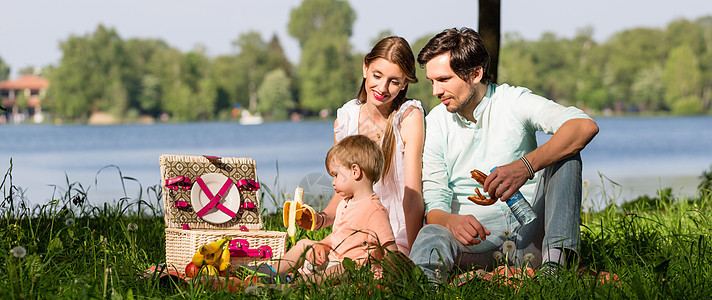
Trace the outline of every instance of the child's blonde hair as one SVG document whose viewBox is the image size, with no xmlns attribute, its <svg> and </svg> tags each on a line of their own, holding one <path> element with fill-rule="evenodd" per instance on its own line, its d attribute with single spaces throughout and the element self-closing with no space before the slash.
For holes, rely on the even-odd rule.
<svg viewBox="0 0 712 300">
<path fill-rule="evenodd" d="M 384 163 L 383 154 L 378 144 L 367 137 L 362 135 L 352 135 L 343 139 L 333 146 L 327 153 L 325 161 L 327 170 L 331 175 L 330 164 L 331 161 L 343 166 L 349 167 L 356 163 L 366 176 L 375 183 L 380 179 Z"/>
</svg>

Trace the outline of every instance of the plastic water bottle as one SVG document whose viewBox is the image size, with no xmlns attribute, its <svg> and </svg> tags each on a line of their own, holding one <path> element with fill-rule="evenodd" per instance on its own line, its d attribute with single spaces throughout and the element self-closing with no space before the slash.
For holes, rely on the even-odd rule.
<svg viewBox="0 0 712 300">
<path fill-rule="evenodd" d="M 511 196 L 509 198 L 506 203 L 514 215 L 517 220 L 522 226 L 526 225 L 530 223 L 535 219 L 536 219 L 536 215 L 533 210 L 530 204 L 526 200 L 521 193 L 522 192 L 517 191 Z M 490 172 L 490 173 L 496 169 L 495 166 Z"/>
</svg>

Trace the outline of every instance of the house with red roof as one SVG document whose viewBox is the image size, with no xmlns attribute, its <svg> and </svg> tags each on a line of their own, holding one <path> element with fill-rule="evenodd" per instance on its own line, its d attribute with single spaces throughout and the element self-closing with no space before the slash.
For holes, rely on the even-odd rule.
<svg viewBox="0 0 712 300">
<path fill-rule="evenodd" d="M 9 80 L 0 82 L 0 104 L 9 111 L 4 114 L 0 114 L 0 117 L 5 116 L 9 117 L 11 121 L 18 123 L 24 121 L 27 117 L 38 123 L 44 121 L 44 116 L 42 112 L 42 102 L 45 97 L 46 91 L 49 85 L 49 81 L 42 77 L 34 75 L 25 75 L 16 80 Z"/>
</svg>

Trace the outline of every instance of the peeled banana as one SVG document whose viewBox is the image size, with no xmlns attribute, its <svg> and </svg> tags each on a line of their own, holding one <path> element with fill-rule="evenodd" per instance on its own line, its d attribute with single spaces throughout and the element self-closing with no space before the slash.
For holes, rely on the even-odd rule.
<svg viewBox="0 0 712 300">
<path fill-rule="evenodd" d="M 287 233 L 291 238 L 293 243 L 295 242 L 294 237 L 296 230 L 296 221 L 301 219 L 304 212 L 306 209 L 311 214 L 312 218 L 312 222 L 310 230 L 314 230 L 316 226 L 316 214 L 313 208 L 303 202 L 304 191 L 301 187 L 297 187 L 295 191 L 294 200 L 290 201 L 285 201 L 283 212 L 283 220 L 284 224 L 287 228 Z"/>
<path fill-rule="evenodd" d="M 301 218 L 302 212 L 300 209 L 303 204 L 303 195 L 304 191 L 301 187 L 297 187 L 295 191 L 294 199 L 289 210 L 288 223 L 287 233 L 292 240 L 293 245 L 296 242 L 294 237 L 296 232 L 296 228 L 295 223 L 297 217 L 297 213 L 299 214 L 299 218 Z"/>
</svg>

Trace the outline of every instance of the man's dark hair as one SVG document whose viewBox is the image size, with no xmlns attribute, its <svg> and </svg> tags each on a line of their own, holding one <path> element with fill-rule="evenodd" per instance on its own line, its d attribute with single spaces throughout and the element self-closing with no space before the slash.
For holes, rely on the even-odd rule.
<svg viewBox="0 0 712 300">
<path fill-rule="evenodd" d="M 490 60 L 489 54 L 480 35 L 475 30 L 468 28 L 463 28 L 459 29 L 454 28 L 447 29 L 433 37 L 424 47 L 419 53 L 417 61 L 422 67 L 433 58 L 442 54 L 450 52 L 450 66 L 456 75 L 466 81 L 471 80 L 475 69 L 481 66 L 483 69 L 483 77 L 482 82 L 486 83 L 491 81 L 491 75 L 488 71 L 488 67 Z"/>
</svg>

